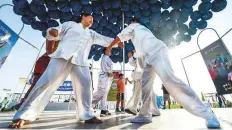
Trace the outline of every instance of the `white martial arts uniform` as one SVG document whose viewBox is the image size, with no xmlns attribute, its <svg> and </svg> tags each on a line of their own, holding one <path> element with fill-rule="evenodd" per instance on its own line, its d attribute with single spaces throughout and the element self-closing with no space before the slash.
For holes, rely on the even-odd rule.
<svg viewBox="0 0 232 130">
<path fill-rule="evenodd" d="M 107 103 L 107 98 L 111 83 L 112 83 L 112 77 L 110 77 L 109 78 L 108 73 L 112 73 L 113 71 L 113 65 L 112 61 L 109 56 L 105 55 L 102 57 L 101 64 L 101 71 L 99 75 L 98 85 L 97 90 L 93 95 L 93 98 L 92 103 L 94 108 L 100 100 L 101 102 L 101 110 L 107 110 L 106 101 Z"/>
<path fill-rule="evenodd" d="M 165 44 L 161 40 L 157 39 L 149 29 L 142 25 L 138 23 L 132 23 L 121 32 L 118 36 L 121 41 L 127 41 L 131 39 L 135 47 L 137 56 L 142 58 L 141 59 L 143 63 L 141 67 L 145 69 L 142 76 L 142 95 L 143 105 L 140 111 L 138 116 L 130 122 L 143 122 L 145 118 L 141 119 L 141 117 L 148 117 L 147 122 L 151 122 L 151 112 L 148 111 L 148 108 L 150 108 L 150 100 L 152 100 L 152 93 L 153 93 L 152 89 L 155 76 L 156 72 L 164 85 L 172 97 L 183 106 L 186 110 L 195 115 L 203 118 L 207 120 L 215 120 L 215 116 L 210 108 L 206 107 L 200 100 L 191 87 L 190 87 L 183 82 L 174 75 L 169 59 L 168 50 Z"/>
<path fill-rule="evenodd" d="M 135 67 L 134 73 L 133 71 L 131 75 L 131 76 L 133 80 L 134 84 L 134 87 L 133 94 L 128 103 L 126 107 L 126 109 L 128 109 L 134 113 L 137 113 L 137 110 L 138 106 L 142 99 L 142 75 L 143 71 L 139 64 L 140 62 L 138 61 L 141 61 L 140 58 L 137 57 L 136 61 L 132 56 L 129 60 L 129 63 L 134 67 Z M 156 97 L 155 93 L 152 93 L 151 108 L 152 109 L 148 111 L 151 111 L 152 115 L 156 115 L 156 116 L 160 115 L 160 112 L 157 105 Z"/>
<path fill-rule="evenodd" d="M 14 116 L 13 120 L 21 119 L 33 121 L 35 120 L 47 104 L 55 91 L 59 86 L 67 77 L 70 74 L 73 84 L 73 90 L 75 94 L 77 100 L 77 104 L 76 108 L 77 112 L 77 120 L 86 120 L 90 119 L 94 117 L 91 106 L 92 96 L 92 92 L 90 74 L 89 68 L 88 57 L 92 44 L 96 44 L 107 47 L 111 43 L 113 39 L 103 36 L 88 28 L 84 28 L 81 23 L 76 23 L 71 21 L 63 23 L 61 32 L 63 36 L 56 51 L 51 55 L 51 60 L 46 70 L 36 84 L 32 90 L 30 94 L 23 104 Z"/>
</svg>

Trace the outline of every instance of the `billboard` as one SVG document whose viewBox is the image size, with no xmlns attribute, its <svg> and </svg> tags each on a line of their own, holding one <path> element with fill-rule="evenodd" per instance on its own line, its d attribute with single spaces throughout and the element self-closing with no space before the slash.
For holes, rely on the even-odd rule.
<svg viewBox="0 0 232 130">
<path fill-rule="evenodd" d="M 228 80 L 229 73 L 231 72 L 230 67 L 232 64 L 232 59 L 230 54 L 224 45 L 222 39 L 218 39 L 218 40 L 206 47 L 201 51 L 204 61 L 207 67 L 209 73 L 213 81 L 215 86 L 218 93 L 219 94 L 228 94 L 232 93 L 232 87 Z"/>
<path fill-rule="evenodd" d="M 0 20 L 0 69 L 6 60 L 10 52 L 14 46 L 19 37 L 18 36 L 12 29 L 7 26 L 4 22 Z"/>
<path fill-rule="evenodd" d="M 114 76 L 111 86 L 111 87 L 108 94 L 107 101 L 116 101 L 117 91 L 117 83 L 119 76 L 120 73 L 118 72 L 113 72 Z"/>
<path fill-rule="evenodd" d="M 64 81 L 62 85 L 56 90 L 58 91 L 73 91 L 72 86 L 72 81 Z"/>
</svg>

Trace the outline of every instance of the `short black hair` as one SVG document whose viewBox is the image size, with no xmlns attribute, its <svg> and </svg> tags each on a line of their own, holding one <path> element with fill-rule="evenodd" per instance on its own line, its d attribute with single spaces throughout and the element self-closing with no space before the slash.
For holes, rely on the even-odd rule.
<svg viewBox="0 0 232 130">
<path fill-rule="evenodd" d="M 84 15 L 86 17 L 89 16 L 93 16 L 89 13 L 82 13 L 81 15 L 81 19 Z"/>
<path fill-rule="evenodd" d="M 104 55 L 107 48 L 105 47 L 103 50 L 103 53 Z"/>
<path fill-rule="evenodd" d="M 123 74 L 119 74 L 119 77 L 123 76 Z"/>
<path fill-rule="evenodd" d="M 135 18 L 131 18 L 133 19 L 129 22 L 132 23 L 133 22 L 140 23 L 140 20 L 138 18 L 134 17 Z"/>
</svg>

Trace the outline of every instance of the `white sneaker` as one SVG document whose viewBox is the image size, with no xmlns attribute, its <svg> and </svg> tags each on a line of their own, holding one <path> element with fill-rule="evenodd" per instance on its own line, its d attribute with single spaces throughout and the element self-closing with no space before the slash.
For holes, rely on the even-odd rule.
<svg viewBox="0 0 232 130">
<path fill-rule="evenodd" d="M 152 121 L 152 117 L 146 117 L 138 115 L 139 116 L 135 116 L 135 118 L 134 118 L 129 122 L 134 123 L 151 123 Z"/>
<path fill-rule="evenodd" d="M 220 127 L 220 123 L 214 114 L 214 117 L 211 119 L 206 120 L 206 126 L 209 128 L 222 128 Z"/>
</svg>

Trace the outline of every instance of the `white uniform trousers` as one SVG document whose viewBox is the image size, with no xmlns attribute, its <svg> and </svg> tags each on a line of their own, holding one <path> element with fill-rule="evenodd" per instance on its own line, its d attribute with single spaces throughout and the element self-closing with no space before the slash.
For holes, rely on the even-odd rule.
<svg viewBox="0 0 232 130">
<path fill-rule="evenodd" d="M 59 86 L 60 86 L 70 73 L 73 85 L 73 90 L 75 94 L 77 100 L 77 104 L 76 108 L 77 112 L 77 120 L 87 120 L 92 118 L 93 116 L 94 118 L 93 113 L 91 110 L 92 92 L 90 74 L 89 67 L 78 66 L 71 63 L 71 60 L 68 61 L 60 58 L 54 59 L 56 58 L 52 58 L 46 70 L 34 87 L 28 97 L 20 108 L 15 115 L 13 119 L 14 120 L 21 119 L 33 121 L 36 119 L 48 103 L 50 99 Z"/>
<path fill-rule="evenodd" d="M 112 78 L 108 77 L 108 75 L 106 74 L 101 74 L 103 75 L 99 75 L 99 78 L 97 90 L 93 95 L 93 97 L 92 104 L 94 108 L 99 102 L 100 100 L 101 102 L 101 110 L 107 110 L 107 105 L 106 105 L 108 94 L 110 87 L 110 86 L 112 82 Z"/>
<path fill-rule="evenodd" d="M 187 85 L 175 76 L 170 63 L 168 54 L 168 50 L 165 46 L 159 50 L 159 51 L 155 53 L 154 57 L 151 61 L 151 63 L 146 66 L 144 70 L 144 72 L 142 76 L 142 95 L 143 105 L 139 114 L 139 115 L 146 116 L 151 116 L 151 114 L 149 110 L 148 112 L 148 108 L 150 108 L 150 102 L 152 95 L 153 84 L 155 73 L 157 73 L 165 87 L 172 97 L 182 106 L 189 112 L 197 116 L 201 117 L 205 119 L 211 119 L 215 116 L 212 112 L 210 107 L 206 107 L 200 100 L 191 87 Z"/>
<path fill-rule="evenodd" d="M 126 106 L 126 109 L 128 109 L 134 113 L 137 113 L 137 109 L 139 105 L 139 104 L 142 100 L 142 91 L 141 87 L 142 83 L 141 85 L 141 80 L 136 80 L 138 81 L 134 81 L 134 87 L 133 94 Z M 157 105 L 156 96 L 154 92 L 152 95 L 151 105 L 152 105 L 151 107 L 151 111 L 153 115 L 160 115 L 160 112 Z"/>
</svg>

